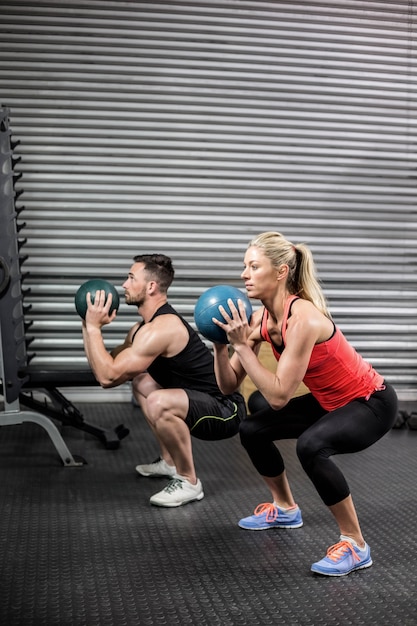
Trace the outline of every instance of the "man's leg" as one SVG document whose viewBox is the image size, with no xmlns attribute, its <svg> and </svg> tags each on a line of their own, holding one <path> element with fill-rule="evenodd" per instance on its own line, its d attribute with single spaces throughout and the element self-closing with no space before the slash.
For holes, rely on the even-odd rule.
<svg viewBox="0 0 417 626">
<path fill-rule="evenodd" d="M 185 422 L 189 405 L 188 397 L 185 391 L 181 389 L 158 389 L 147 396 L 146 403 L 147 418 L 158 440 L 161 444 L 161 448 L 167 451 L 175 466 L 178 474 L 192 484 L 196 484 L 197 478 L 193 459 L 191 437 L 189 429 Z"/>
<path fill-rule="evenodd" d="M 175 464 L 176 472 L 172 479 L 163 490 L 153 495 L 150 499 L 151 504 L 164 507 L 177 507 L 193 501 L 200 500 L 204 497 L 201 481 L 197 478 L 194 465 L 190 431 L 185 421 L 188 414 L 189 404 L 187 393 L 182 389 L 157 389 L 149 394 L 146 399 L 146 406 L 147 418 L 161 445 L 161 449 L 166 449 Z"/>
<path fill-rule="evenodd" d="M 155 469 L 158 473 L 155 474 L 149 465 L 142 465 L 137 466 L 138 473 L 147 476 L 165 475 L 165 469 L 168 476 L 176 472 L 175 463 L 166 447 L 159 437 L 151 421 L 148 416 L 147 401 L 148 396 L 153 392 L 161 389 L 149 374 L 145 373 L 137 376 L 132 380 L 132 390 L 134 397 L 142 412 L 158 443 L 160 451 L 160 458 L 165 462 L 168 468 L 161 468 L 162 475 L 157 467 Z M 174 469 L 171 473 L 169 468 Z M 154 462 L 150 465 L 156 465 Z"/>
</svg>

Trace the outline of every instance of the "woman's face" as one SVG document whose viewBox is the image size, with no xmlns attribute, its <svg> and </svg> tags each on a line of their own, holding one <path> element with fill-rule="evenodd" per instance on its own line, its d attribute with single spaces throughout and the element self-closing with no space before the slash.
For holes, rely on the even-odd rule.
<svg viewBox="0 0 417 626">
<path fill-rule="evenodd" d="M 251 245 L 247 250 L 244 259 L 244 270 L 240 276 L 245 282 L 245 287 L 249 298 L 264 299 L 275 294 L 278 287 L 278 282 L 280 274 L 278 270 L 274 267 L 268 257 L 266 257 L 262 249 Z"/>
</svg>

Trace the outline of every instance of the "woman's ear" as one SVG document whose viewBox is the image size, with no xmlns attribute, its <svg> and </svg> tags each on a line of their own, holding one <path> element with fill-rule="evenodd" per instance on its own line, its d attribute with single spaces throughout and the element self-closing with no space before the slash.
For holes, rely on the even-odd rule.
<svg viewBox="0 0 417 626">
<path fill-rule="evenodd" d="M 287 264 L 283 264 L 281 265 L 280 265 L 277 271 L 277 280 L 282 280 L 287 278 L 289 271 L 289 267 Z"/>
</svg>

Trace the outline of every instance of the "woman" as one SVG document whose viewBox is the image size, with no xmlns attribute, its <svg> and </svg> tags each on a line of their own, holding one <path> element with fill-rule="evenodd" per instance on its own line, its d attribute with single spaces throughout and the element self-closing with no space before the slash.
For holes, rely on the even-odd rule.
<svg viewBox="0 0 417 626">
<path fill-rule="evenodd" d="M 253 515 L 240 520 L 239 526 L 246 529 L 297 528 L 303 525 L 300 509 L 295 502 L 288 482 L 282 457 L 273 441 L 292 438 L 297 439 L 297 456 L 324 503 L 328 506 L 339 527 L 340 540 L 329 548 L 325 557 L 312 565 L 311 570 L 321 575 L 340 576 L 372 565 L 370 549 L 363 537 L 348 485 L 341 471 L 329 458 L 335 454 L 351 453 L 368 448 L 391 429 L 397 413 L 397 398 L 394 389 L 356 352 L 333 322 L 317 278 L 311 250 L 304 244 L 294 245 L 277 232 L 265 232 L 251 241 L 245 255 L 242 277 L 249 297 L 259 299 L 264 306 L 255 312 L 249 326 L 243 305 L 239 304 L 239 310 L 229 301 L 231 317 L 219 306 L 224 321 L 212 320 L 226 332 L 234 353 L 229 357 L 227 345 L 214 345 L 216 378 L 223 393 L 229 394 L 238 388 L 246 373 L 269 404 L 243 421 L 240 426 L 241 441 L 272 494 L 273 503 L 258 505 Z M 271 372 L 256 358 L 262 340 L 270 343 L 277 362 L 276 373 Z M 309 394 L 293 398 L 294 393 L 302 380 L 309 389 Z"/>
</svg>

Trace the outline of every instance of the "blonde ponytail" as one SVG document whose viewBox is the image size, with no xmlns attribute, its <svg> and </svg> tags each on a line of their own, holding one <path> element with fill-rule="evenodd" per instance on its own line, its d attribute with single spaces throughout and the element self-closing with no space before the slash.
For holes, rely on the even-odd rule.
<svg viewBox="0 0 417 626">
<path fill-rule="evenodd" d="M 261 234 L 256 237 L 249 243 L 248 247 L 257 247 L 262 249 L 273 265 L 276 269 L 283 264 L 288 265 L 289 269 L 287 281 L 287 288 L 291 294 L 298 295 L 302 298 L 310 301 L 325 315 L 330 318 L 331 317 L 324 294 L 317 278 L 315 265 L 312 253 L 308 247 L 303 243 L 295 245 L 288 241 L 281 233 L 270 231 Z"/>
</svg>

